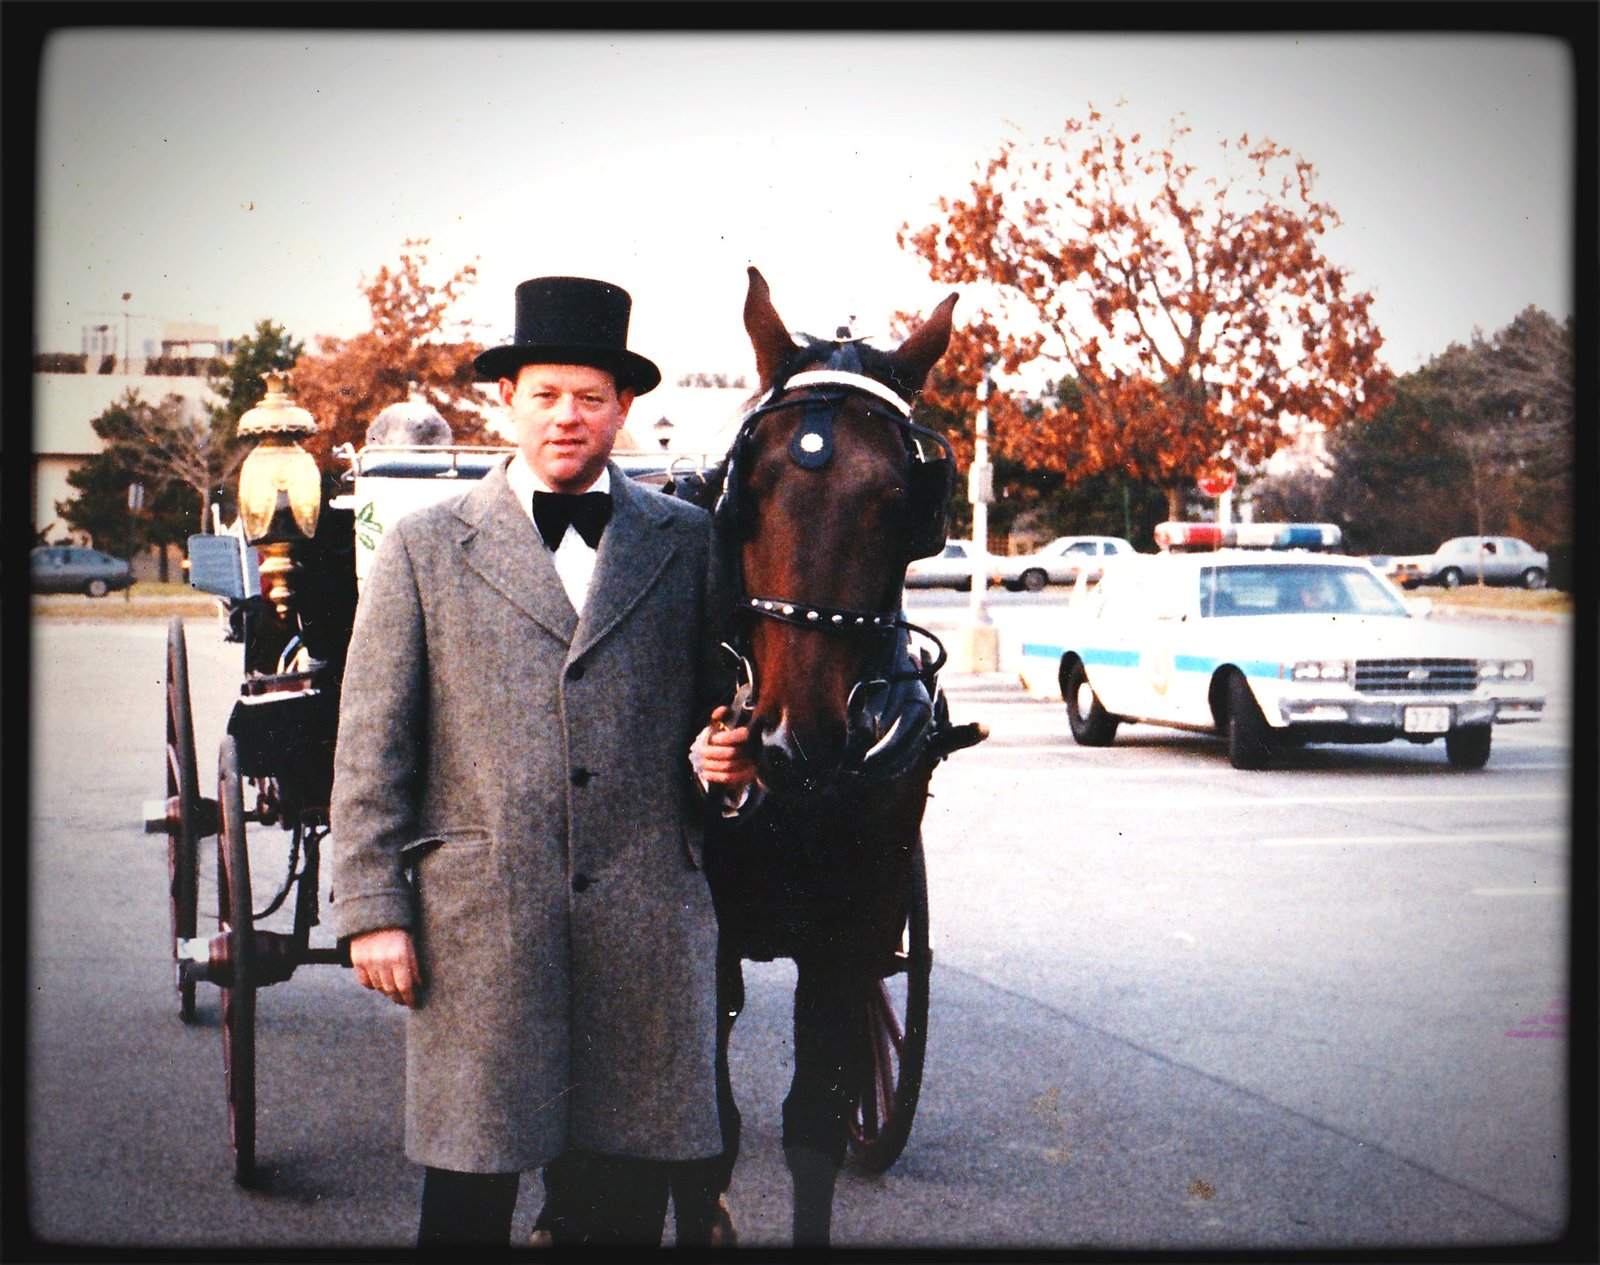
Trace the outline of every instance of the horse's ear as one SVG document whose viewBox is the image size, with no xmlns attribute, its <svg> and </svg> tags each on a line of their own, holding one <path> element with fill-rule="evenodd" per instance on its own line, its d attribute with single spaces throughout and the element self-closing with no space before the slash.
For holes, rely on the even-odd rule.
<svg viewBox="0 0 1600 1265">
<path fill-rule="evenodd" d="M 889 358 L 895 366 L 896 377 L 900 379 L 913 391 L 920 390 L 933 366 L 947 350 L 952 332 L 952 312 L 959 296 L 954 292 L 941 302 L 930 316 Z"/>
<path fill-rule="evenodd" d="M 768 284 L 757 269 L 751 265 L 748 269 L 749 287 L 744 308 L 744 322 L 756 356 L 760 389 L 765 392 L 771 385 L 779 366 L 798 348 L 772 304 Z"/>
</svg>

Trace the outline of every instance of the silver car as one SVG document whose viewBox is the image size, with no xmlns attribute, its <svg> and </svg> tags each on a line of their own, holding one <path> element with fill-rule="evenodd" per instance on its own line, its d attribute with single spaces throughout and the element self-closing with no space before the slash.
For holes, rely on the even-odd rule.
<svg viewBox="0 0 1600 1265">
<path fill-rule="evenodd" d="M 32 548 L 30 560 L 30 586 L 33 593 L 84 593 L 91 597 L 103 597 L 110 591 L 128 588 L 132 582 L 130 563 L 112 557 L 98 550 L 78 546 L 50 545 Z"/>
<path fill-rule="evenodd" d="M 1548 580 L 1549 556 L 1520 539 L 1506 536 L 1464 536 L 1447 540 L 1431 555 L 1391 559 L 1388 575 L 1409 589 L 1424 584 L 1438 584 L 1451 590 L 1465 583 L 1482 583 L 1488 585 L 1515 585 L 1531 590 L 1542 589 Z"/>
</svg>

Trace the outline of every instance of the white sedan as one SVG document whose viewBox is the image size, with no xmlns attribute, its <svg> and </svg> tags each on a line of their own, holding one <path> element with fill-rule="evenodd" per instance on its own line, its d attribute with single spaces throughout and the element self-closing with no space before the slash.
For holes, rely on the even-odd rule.
<svg viewBox="0 0 1600 1265">
<path fill-rule="evenodd" d="M 1058 645 L 1027 645 L 1023 654 L 1053 656 L 1074 739 L 1084 746 L 1108 746 L 1124 720 L 1222 734 L 1234 768 L 1263 769 L 1284 745 L 1311 742 L 1379 743 L 1401 738 L 1420 744 L 1443 737 L 1449 762 L 1458 768 L 1479 769 L 1488 761 L 1493 725 L 1536 720 L 1545 706 L 1530 658 L 1506 658 L 1476 630 L 1418 618 L 1403 596 L 1365 560 L 1334 555 L 1223 549 L 1216 552 L 1136 555 L 1116 560 L 1092 589 L 1080 580 Z"/>
<path fill-rule="evenodd" d="M 1135 553 L 1132 544 L 1123 538 L 1103 536 L 1064 536 L 1031 553 L 997 559 L 1000 577 L 1007 589 L 1039 592 L 1049 584 L 1073 584 L 1086 565 L 1092 574 L 1098 574 L 1104 557 Z"/>
<path fill-rule="evenodd" d="M 915 560 L 908 566 L 905 577 L 905 586 L 909 588 L 924 587 L 948 587 L 970 590 L 975 558 L 978 551 L 970 540 L 949 540 L 939 555 Z M 985 588 L 999 578 L 998 566 L 1004 560 L 984 553 Z"/>
<path fill-rule="evenodd" d="M 1446 540 L 1432 555 L 1415 555 L 1389 559 L 1389 576 L 1408 589 L 1423 584 L 1438 584 L 1451 590 L 1465 583 L 1516 585 L 1533 591 L 1546 586 L 1549 570 L 1549 556 L 1519 538 L 1471 536 Z"/>
</svg>

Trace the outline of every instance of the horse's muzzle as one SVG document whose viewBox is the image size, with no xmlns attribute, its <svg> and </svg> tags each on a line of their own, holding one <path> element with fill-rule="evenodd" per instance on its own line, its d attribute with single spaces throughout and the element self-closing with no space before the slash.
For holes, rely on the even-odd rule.
<svg viewBox="0 0 1600 1265">
<path fill-rule="evenodd" d="M 848 751 L 848 733 L 843 723 L 831 723 L 811 728 L 803 737 L 784 715 L 776 726 L 761 732 L 755 758 L 760 781 L 769 791 L 794 795 L 813 795 L 823 792 L 833 784 L 843 769 Z"/>
<path fill-rule="evenodd" d="M 934 718 L 934 707 L 924 682 L 914 678 L 861 682 L 851 691 L 844 720 L 812 725 L 802 732 L 784 716 L 774 728 L 761 730 L 756 760 L 761 782 L 770 790 L 786 794 L 812 795 L 827 791 L 845 774 L 857 779 L 886 780 L 902 773 L 922 752 Z"/>
</svg>

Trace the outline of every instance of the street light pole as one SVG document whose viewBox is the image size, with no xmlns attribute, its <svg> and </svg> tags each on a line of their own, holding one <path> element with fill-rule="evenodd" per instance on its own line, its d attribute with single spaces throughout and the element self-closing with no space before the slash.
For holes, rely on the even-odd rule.
<svg viewBox="0 0 1600 1265">
<path fill-rule="evenodd" d="M 974 454 L 969 476 L 969 497 L 973 518 L 973 567 L 969 606 L 969 618 L 975 626 L 993 623 L 986 608 L 988 539 L 987 510 L 993 495 L 993 477 L 987 454 L 988 438 L 988 401 L 991 385 L 986 365 L 977 391 L 978 409 L 975 421 Z"/>
<path fill-rule="evenodd" d="M 998 631 L 987 611 L 985 601 L 988 578 L 988 549 L 987 508 L 993 497 L 993 473 L 988 461 L 988 402 L 991 385 L 987 362 L 978 387 L 978 410 L 975 421 L 973 462 L 969 474 L 969 499 L 973 515 L 973 566 L 968 618 L 961 630 L 953 660 L 955 670 L 975 673 L 994 672 L 999 670 Z"/>
<path fill-rule="evenodd" d="M 124 292 L 122 296 L 124 321 L 124 374 L 131 374 L 131 346 L 129 340 L 129 317 L 128 304 L 131 300 L 131 292 Z"/>
</svg>

